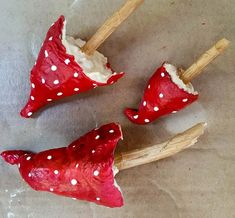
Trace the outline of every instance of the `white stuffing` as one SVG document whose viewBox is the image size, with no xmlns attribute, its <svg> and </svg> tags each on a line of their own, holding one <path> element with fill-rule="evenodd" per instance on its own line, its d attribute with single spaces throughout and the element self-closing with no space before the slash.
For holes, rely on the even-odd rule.
<svg viewBox="0 0 235 218">
<path fill-rule="evenodd" d="M 168 63 L 166 63 L 165 62 L 164 67 L 169 74 L 171 78 L 171 79 L 178 87 L 191 94 L 196 95 L 198 94 L 198 92 L 194 91 L 194 89 L 191 83 L 186 84 L 180 79 L 178 74 L 177 72 L 177 68 L 174 66 Z"/>
<path fill-rule="evenodd" d="M 74 56 L 76 61 L 81 67 L 83 70 L 84 74 L 92 80 L 96 82 L 105 83 L 107 83 L 108 79 L 112 76 L 112 71 L 106 67 L 107 62 L 107 58 L 102 54 L 97 51 L 95 51 L 93 55 L 89 56 L 84 53 L 81 51 L 81 47 L 85 44 L 85 41 L 78 39 L 75 40 L 73 37 L 67 37 L 66 34 L 66 22 L 65 20 L 64 25 L 62 32 L 62 43 L 66 49 L 66 53 Z"/>
</svg>

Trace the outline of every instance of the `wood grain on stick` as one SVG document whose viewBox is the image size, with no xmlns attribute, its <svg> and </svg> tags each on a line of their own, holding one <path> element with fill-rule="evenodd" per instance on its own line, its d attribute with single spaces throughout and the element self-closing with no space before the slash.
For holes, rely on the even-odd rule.
<svg viewBox="0 0 235 218">
<path fill-rule="evenodd" d="M 216 57 L 223 53 L 223 52 L 228 46 L 230 42 L 226 39 L 224 38 L 219 41 L 211 48 L 207 51 L 190 67 L 183 73 L 182 73 L 180 78 L 184 81 L 185 84 L 189 83 L 191 81 L 201 73 L 205 67 L 211 63 Z"/>
<path fill-rule="evenodd" d="M 119 155 L 115 156 L 115 166 L 120 170 L 122 170 L 149 163 L 171 156 L 187 148 L 188 148 L 196 143 L 198 138 L 203 134 L 206 127 L 206 123 L 200 123 L 185 131 L 177 135 L 171 139 L 163 143 L 159 144 L 149 147 L 135 150 L 127 152 L 121 153 Z"/>
<path fill-rule="evenodd" d="M 145 1 L 143 0 L 128 0 L 121 9 L 111 16 L 97 31 L 91 38 L 83 47 L 82 50 L 85 54 L 90 55 L 92 55 L 101 44 L 116 30 L 118 26 L 124 22 L 137 8 Z"/>
</svg>

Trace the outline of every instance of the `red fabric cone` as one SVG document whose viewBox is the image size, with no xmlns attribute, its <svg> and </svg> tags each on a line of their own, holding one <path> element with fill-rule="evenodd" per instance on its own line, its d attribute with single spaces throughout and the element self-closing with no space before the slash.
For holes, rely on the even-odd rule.
<svg viewBox="0 0 235 218">
<path fill-rule="evenodd" d="M 108 79 L 106 83 L 97 82 L 89 78 L 84 72 L 82 68 L 76 61 L 74 56 L 67 53 L 65 48 L 62 42 L 62 31 L 64 27 L 65 23 L 65 19 L 62 15 L 50 28 L 48 32 L 45 40 L 41 49 L 36 63 L 31 72 L 30 80 L 31 82 L 31 91 L 29 99 L 26 105 L 21 112 L 21 116 L 28 118 L 35 112 L 47 104 L 51 102 L 65 97 L 74 95 L 101 86 L 111 85 L 119 79 L 124 75 L 124 73 L 114 74 Z M 108 62 L 106 68 L 110 69 Z"/>
<path fill-rule="evenodd" d="M 103 126 L 98 129 L 93 130 L 80 138 L 67 147 L 66 147 L 44 151 L 36 154 L 23 151 L 4 151 L 1 155 L 5 161 L 11 164 L 18 164 L 20 174 L 25 181 L 34 189 L 38 191 L 47 191 L 56 194 L 76 199 L 85 200 L 109 207 L 121 207 L 123 204 L 123 198 L 119 188 L 115 186 L 113 167 L 114 161 L 114 151 L 117 143 L 122 137 L 120 125 L 113 123 Z"/>
<path fill-rule="evenodd" d="M 160 117 L 171 113 L 175 113 L 180 110 L 191 104 L 198 99 L 198 93 L 194 92 L 191 93 L 185 90 L 174 82 L 170 73 L 169 74 L 170 70 L 165 68 L 171 68 L 171 71 L 175 71 L 176 75 L 176 68 L 169 64 L 165 63 L 158 69 L 150 79 L 146 89 L 145 90 L 143 98 L 139 106 L 138 110 L 129 108 L 127 108 L 124 112 L 128 119 L 134 123 L 139 124 L 147 124 L 154 121 Z M 188 89 L 190 85 L 191 90 L 194 90 L 189 83 Z"/>
</svg>

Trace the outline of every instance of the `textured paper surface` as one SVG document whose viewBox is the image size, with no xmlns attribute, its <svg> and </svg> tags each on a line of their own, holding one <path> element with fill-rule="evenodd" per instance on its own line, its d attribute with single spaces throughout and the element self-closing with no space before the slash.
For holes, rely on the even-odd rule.
<svg viewBox="0 0 235 218">
<path fill-rule="evenodd" d="M 132 217 L 190 218 L 205 217 L 231 218 L 235 216 L 235 106 L 234 42 L 227 51 L 206 69 L 205 73 L 193 81 L 196 90 L 200 91 L 200 100 L 184 110 L 174 115 L 162 118 L 147 126 L 135 126 L 124 117 L 122 111 L 126 106 L 137 107 L 143 92 L 147 80 L 156 68 L 166 60 L 177 66 L 187 67 L 215 42 L 224 36 L 232 41 L 235 41 L 234 21 L 235 17 L 235 1 L 229 0 L 188 1 L 149 0 L 115 32 L 99 50 L 109 57 L 114 69 L 127 72 L 126 77 L 111 87 L 100 88 L 84 94 L 63 100 L 42 110 L 32 119 L 24 119 L 19 116 L 20 110 L 26 102 L 30 89 L 29 74 L 49 26 L 62 14 L 67 17 L 69 34 L 86 39 L 90 37 L 106 18 L 122 5 L 123 0 L 41 0 L 12 0 L 6 1 L 0 0 L 1 5 L 0 24 L 0 89 L 0 151 L 7 149 L 25 149 L 37 151 L 66 145 L 96 126 L 113 121 L 120 122 L 123 127 L 125 141 L 119 143 L 118 151 L 122 151 L 146 146 L 160 142 L 190 127 L 197 122 L 208 121 L 208 129 L 197 145 L 171 158 L 143 166 L 121 172 L 116 177 L 125 197 L 125 206 L 120 209 L 109 209 L 89 203 L 56 196 L 48 193 L 42 193 L 31 190 L 21 179 L 17 169 L 0 161 L 0 218 L 35 218 L 48 217 L 52 218 L 77 217 L 91 218 Z"/>
</svg>

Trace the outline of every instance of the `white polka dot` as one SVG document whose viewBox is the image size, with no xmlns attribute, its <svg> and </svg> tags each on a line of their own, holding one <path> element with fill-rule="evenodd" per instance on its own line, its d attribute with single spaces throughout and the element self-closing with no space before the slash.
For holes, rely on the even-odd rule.
<svg viewBox="0 0 235 218">
<path fill-rule="evenodd" d="M 98 135 L 94 138 L 97 140 L 101 137 Z"/>
<path fill-rule="evenodd" d="M 63 94 L 64 93 L 61 92 L 57 93 L 57 96 L 62 96 Z"/>
<path fill-rule="evenodd" d="M 48 102 L 51 102 L 53 100 L 51 99 L 47 99 Z"/>
<path fill-rule="evenodd" d="M 50 188 L 50 191 L 53 192 L 55 190 L 52 188 Z"/>
<path fill-rule="evenodd" d="M 48 53 L 46 49 L 44 53 L 46 58 L 48 57 Z"/>
<path fill-rule="evenodd" d="M 42 80 L 42 84 L 45 84 L 45 79 L 42 78 L 41 82 Z"/>
<path fill-rule="evenodd" d="M 50 36 L 49 41 L 52 41 L 53 37 L 51 37 Z"/>
<path fill-rule="evenodd" d="M 100 201 L 100 198 L 98 197 L 95 199 L 98 201 Z"/>
<path fill-rule="evenodd" d="M 34 96 L 32 96 L 30 97 L 33 102 L 35 100 Z"/>
<path fill-rule="evenodd" d="M 67 60 L 66 58 L 65 63 L 67 66 L 70 62 L 70 60 L 68 59 Z"/>
<path fill-rule="evenodd" d="M 137 118 L 140 116 L 136 115 L 132 117 L 135 119 L 139 119 Z"/>
<path fill-rule="evenodd" d="M 95 175 L 93 176 L 98 176 L 99 175 L 99 171 L 97 170 L 95 170 L 93 174 Z"/>
<path fill-rule="evenodd" d="M 176 111 L 171 112 L 174 114 L 178 112 Z"/>
<path fill-rule="evenodd" d="M 55 23 L 52 23 L 51 27 L 54 26 Z"/>
<path fill-rule="evenodd" d="M 34 65 L 36 65 L 38 63 L 35 61 Z"/>
<path fill-rule="evenodd" d="M 151 121 L 149 119 L 145 119 L 145 123 L 149 123 Z"/>
<path fill-rule="evenodd" d="M 163 98 L 164 96 L 161 92 L 159 95 L 160 98 Z"/>
<path fill-rule="evenodd" d="M 77 91 L 75 92 L 79 91 L 79 88 L 74 88 L 74 91 Z"/>
<path fill-rule="evenodd" d="M 77 146 L 75 145 L 71 146 L 74 148 Z"/>
<path fill-rule="evenodd" d="M 93 83 L 94 88 L 98 87 L 98 85 Z"/>
<path fill-rule="evenodd" d="M 93 155 L 95 152 L 95 150 L 92 150 Z"/>
<path fill-rule="evenodd" d="M 77 180 L 76 179 L 72 179 L 71 182 L 72 185 L 76 185 L 77 184 Z"/>
<path fill-rule="evenodd" d="M 109 133 L 114 133 L 114 130 L 110 130 Z"/>
<path fill-rule="evenodd" d="M 30 156 L 26 158 L 26 160 L 30 160 L 32 158 Z"/>
<path fill-rule="evenodd" d="M 77 163 L 75 167 L 78 168 L 79 164 Z"/>
<path fill-rule="evenodd" d="M 183 102 L 187 102 L 189 100 L 187 98 L 182 100 Z"/>
<path fill-rule="evenodd" d="M 60 173 L 59 172 L 58 170 L 54 170 L 54 174 L 56 175 Z"/>
<path fill-rule="evenodd" d="M 20 166 L 20 162 L 18 165 L 18 168 L 20 168 L 21 164 Z"/>
<path fill-rule="evenodd" d="M 48 158 L 46 159 L 51 160 L 52 158 L 52 156 L 50 155 L 46 157 Z"/>
<path fill-rule="evenodd" d="M 32 176 L 30 172 L 28 175 L 28 177 L 31 177 Z"/>
<path fill-rule="evenodd" d="M 31 86 L 34 90 L 35 87 L 35 84 L 33 83 L 32 82 Z"/>
<path fill-rule="evenodd" d="M 156 112 L 160 110 L 159 109 L 158 107 L 154 107 L 154 111 Z"/>
<path fill-rule="evenodd" d="M 75 79 L 76 78 L 80 75 L 76 72 L 74 74 Z"/>
<path fill-rule="evenodd" d="M 59 80 L 55 80 L 53 83 L 56 85 L 59 84 Z"/>
<path fill-rule="evenodd" d="M 27 115 L 30 117 L 33 113 L 31 112 L 30 111 Z"/>
<path fill-rule="evenodd" d="M 165 77 L 165 73 L 162 72 L 161 75 L 161 77 Z"/>
<path fill-rule="evenodd" d="M 148 89 L 152 88 L 150 87 L 152 86 L 148 85 Z"/>
<path fill-rule="evenodd" d="M 145 100 L 143 103 L 143 106 L 146 106 L 147 104 L 147 102 Z"/>
<path fill-rule="evenodd" d="M 74 200 L 78 200 L 76 198 L 72 198 Z"/>
<path fill-rule="evenodd" d="M 52 71 L 56 71 L 57 70 L 57 66 L 53 65 L 52 64 L 51 69 Z"/>
</svg>

